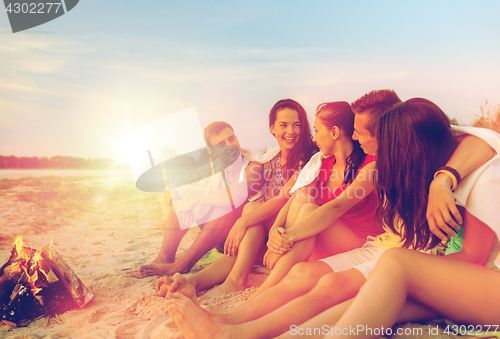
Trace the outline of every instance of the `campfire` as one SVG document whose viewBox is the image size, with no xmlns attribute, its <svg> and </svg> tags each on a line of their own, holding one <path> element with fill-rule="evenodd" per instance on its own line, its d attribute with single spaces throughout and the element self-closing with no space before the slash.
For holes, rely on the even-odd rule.
<svg viewBox="0 0 500 339">
<path fill-rule="evenodd" d="M 0 320 L 11 326 L 27 326 L 31 321 L 40 317 L 49 317 L 58 320 L 57 315 L 73 309 L 80 308 L 89 303 L 95 297 L 87 289 L 51 244 L 37 251 L 22 245 L 22 237 L 18 237 L 12 250 L 10 258 L 0 269 Z"/>
</svg>

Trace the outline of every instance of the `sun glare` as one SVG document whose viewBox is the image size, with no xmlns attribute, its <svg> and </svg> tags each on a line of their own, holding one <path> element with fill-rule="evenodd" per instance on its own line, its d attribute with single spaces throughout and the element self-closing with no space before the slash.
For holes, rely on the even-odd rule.
<svg viewBox="0 0 500 339">
<path fill-rule="evenodd" d="M 118 157 L 119 161 L 125 161 L 129 163 L 133 163 L 136 159 L 136 154 L 145 148 L 142 144 L 141 146 L 139 141 L 135 138 L 134 134 L 129 132 L 127 136 L 120 141 L 116 142 L 117 151 L 118 153 Z"/>
</svg>

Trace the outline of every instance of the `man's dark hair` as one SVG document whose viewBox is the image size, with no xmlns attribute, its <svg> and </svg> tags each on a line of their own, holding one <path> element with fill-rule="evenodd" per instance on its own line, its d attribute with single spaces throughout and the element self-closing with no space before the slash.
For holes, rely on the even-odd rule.
<svg viewBox="0 0 500 339">
<path fill-rule="evenodd" d="M 375 136 L 376 132 L 376 125 L 379 117 L 388 109 L 394 105 L 401 102 L 401 100 L 393 90 L 383 89 L 385 90 L 374 90 L 368 93 L 351 103 L 351 107 L 355 114 L 361 114 L 365 113 L 369 115 L 364 127 L 369 131 L 372 136 Z"/>
<path fill-rule="evenodd" d="M 207 146 L 211 146 L 211 144 L 210 139 L 213 137 L 218 135 L 222 130 L 226 128 L 230 128 L 234 133 L 234 130 L 231 125 L 230 126 L 227 122 L 223 122 L 219 121 L 220 122 L 214 122 L 208 125 L 204 130 L 204 138 L 207 145 Z"/>
</svg>

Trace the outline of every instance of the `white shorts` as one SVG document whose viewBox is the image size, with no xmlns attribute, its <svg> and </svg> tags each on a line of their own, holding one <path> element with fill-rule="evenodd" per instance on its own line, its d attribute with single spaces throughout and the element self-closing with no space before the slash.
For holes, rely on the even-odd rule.
<svg viewBox="0 0 500 339">
<path fill-rule="evenodd" d="M 359 270 L 367 279 L 371 274 L 378 260 L 378 259 L 385 250 L 373 241 L 367 241 L 361 248 L 357 248 L 353 250 L 322 259 L 319 259 L 331 267 L 334 272 L 339 272 L 346 271 L 352 268 Z"/>
</svg>

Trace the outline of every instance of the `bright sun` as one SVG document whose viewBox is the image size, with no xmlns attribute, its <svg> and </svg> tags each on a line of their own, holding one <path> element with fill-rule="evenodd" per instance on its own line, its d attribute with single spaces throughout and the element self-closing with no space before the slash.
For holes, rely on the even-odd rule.
<svg viewBox="0 0 500 339">
<path fill-rule="evenodd" d="M 119 161 L 125 161 L 131 164 L 137 161 L 137 156 L 147 148 L 143 145 L 140 139 L 137 135 L 129 131 L 126 136 L 119 141 L 115 142 L 114 143 L 117 149 L 117 152 L 119 157 Z"/>
</svg>

